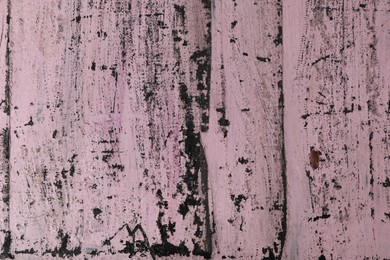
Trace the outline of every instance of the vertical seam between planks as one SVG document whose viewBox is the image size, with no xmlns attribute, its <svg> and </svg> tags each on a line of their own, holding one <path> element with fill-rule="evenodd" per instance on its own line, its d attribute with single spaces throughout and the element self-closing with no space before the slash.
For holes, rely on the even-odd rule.
<svg viewBox="0 0 390 260">
<path fill-rule="evenodd" d="M 287 230 L 287 185 L 286 164 L 285 141 L 284 113 L 285 109 L 284 102 L 283 74 L 284 62 L 284 49 L 283 44 L 284 36 L 283 32 L 284 28 L 283 17 L 283 6 L 284 0 L 278 0 L 278 8 L 280 8 L 279 13 L 280 18 L 279 22 L 281 27 L 281 43 L 282 47 L 281 56 L 281 76 L 282 78 L 278 84 L 279 92 L 279 110 L 281 114 L 281 171 L 283 194 L 283 205 L 282 212 L 283 210 L 282 223 L 282 229 L 279 235 L 281 243 L 281 247 L 278 259 L 282 259 L 283 255 L 283 252 L 286 240 Z"/>
</svg>

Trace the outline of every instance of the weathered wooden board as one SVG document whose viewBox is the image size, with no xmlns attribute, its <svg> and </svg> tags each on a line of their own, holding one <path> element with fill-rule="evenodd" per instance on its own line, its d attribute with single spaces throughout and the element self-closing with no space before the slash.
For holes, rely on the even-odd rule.
<svg viewBox="0 0 390 260">
<path fill-rule="evenodd" d="M 212 75 L 210 117 L 210 131 L 207 135 L 206 144 L 206 152 L 209 164 L 211 193 L 215 225 L 215 232 L 213 237 L 216 259 L 223 257 L 227 259 L 278 259 L 283 251 L 286 235 L 286 198 L 285 187 L 286 183 L 283 132 L 282 36 L 282 14 L 281 1 L 216 1 L 213 14 L 212 53 Z"/>
<path fill-rule="evenodd" d="M 9 180 L 10 169 L 9 165 L 10 133 L 9 121 L 10 121 L 9 113 L 10 99 L 9 83 L 10 79 L 10 60 L 9 49 L 10 45 L 9 32 L 9 17 L 8 15 L 10 6 L 8 5 L 7 1 L 0 1 L 0 81 L 1 82 L 0 87 L 0 135 L 0 192 L 1 196 L 0 203 L 0 214 L 1 218 L 0 225 L 0 242 L 2 246 L 0 256 L 1 258 L 5 258 L 9 256 L 10 252 L 11 235 L 10 231 L 9 204 L 9 195 L 10 191 Z"/>
<path fill-rule="evenodd" d="M 386 1 L 298 1 L 290 2 L 286 1 L 284 7 L 284 56 L 285 132 L 288 184 L 288 230 L 286 248 L 286 256 L 291 259 L 390 259 L 389 241 L 390 227 L 389 152 L 389 72 L 390 66 L 389 57 L 390 3 Z"/>
<path fill-rule="evenodd" d="M 207 130 L 210 76 L 210 7 L 208 3 L 179 1 L 114 1 L 110 2 L 78 1 L 41 1 L 37 3 L 29 1 L 12 2 L 10 38 L 16 43 L 11 47 L 12 65 L 12 100 L 11 117 L 12 145 L 10 162 L 12 166 L 11 183 L 11 214 L 16 218 L 11 218 L 12 250 L 16 256 L 41 258 L 82 256 L 87 257 L 97 256 L 105 260 L 110 254 L 119 258 L 144 255 L 153 258 L 160 256 L 209 256 L 211 252 L 211 231 L 207 191 L 207 167 L 199 133 Z"/>
<path fill-rule="evenodd" d="M 390 259 L 390 190 L 388 134 L 390 109 L 389 94 L 390 3 L 385 0 L 356 1 L 206 0 L 118 0 L 114 1 L 82 0 L 0 0 L 0 108 L 1 141 L 0 146 L 0 227 L 1 259 L 126 259 L 324 259 Z"/>
</svg>

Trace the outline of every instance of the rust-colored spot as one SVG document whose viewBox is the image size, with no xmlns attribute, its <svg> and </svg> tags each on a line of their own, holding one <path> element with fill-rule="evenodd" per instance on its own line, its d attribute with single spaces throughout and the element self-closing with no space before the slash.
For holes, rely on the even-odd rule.
<svg viewBox="0 0 390 260">
<path fill-rule="evenodd" d="M 313 169 L 317 169 L 319 165 L 320 158 L 321 152 L 318 151 L 313 148 L 315 147 L 311 147 L 310 156 L 309 155 L 310 164 Z"/>
</svg>

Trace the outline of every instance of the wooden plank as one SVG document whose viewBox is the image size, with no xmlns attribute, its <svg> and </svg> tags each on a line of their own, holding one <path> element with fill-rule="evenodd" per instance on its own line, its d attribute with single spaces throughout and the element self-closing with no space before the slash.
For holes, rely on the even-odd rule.
<svg viewBox="0 0 390 260">
<path fill-rule="evenodd" d="M 385 0 L 349 1 L 280 1 L 136 0 L 108 1 L 88 0 L 0 1 L 0 188 L 0 259 L 7 259 L 121 259 L 131 257 L 138 259 L 390 259 L 389 239 L 390 227 L 389 123 L 390 105 L 389 16 L 390 2 Z"/>
<path fill-rule="evenodd" d="M 13 18 L 11 34 L 18 43 L 13 46 L 12 125 L 11 181 L 12 185 L 11 212 L 12 247 L 15 257 L 37 259 L 59 257 L 74 257 L 78 259 L 93 257 L 104 259 L 111 257 L 118 259 L 129 256 L 150 258 L 176 256 L 180 259 L 189 255 L 192 259 L 208 257 L 211 253 L 211 227 L 207 194 L 207 167 L 199 133 L 207 131 L 210 76 L 210 3 L 206 1 L 66 1 L 39 1 L 15 1 L 12 6 Z"/>
<path fill-rule="evenodd" d="M 390 257 L 389 241 L 388 236 L 390 232 L 389 217 L 390 206 L 388 182 L 389 174 L 389 148 L 388 144 L 389 132 L 389 38 L 390 22 L 388 1 L 298 1 L 292 2 L 284 1 L 284 55 L 285 131 L 288 185 L 288 229 L 286 249 L 286 258 L 291 259 L 386 259 Z"/>
<path fill-rule="evenodd" d="M 281 1 L 215 1 L 215 8 L 213 14 L 213 32 L 211 105 L 210 114 L 210 132 L 206 137 L 206 152 L 209 164 L 212 200 L 215 225 L 213 237 L 214 259 L 280 259 L 284 247 L 286 231 L 286 204 L 283 137 L 282 33 Z"/>
<path fill-rule="evenodd" d="M 0 256 L 3 259 L 10 256 L 10 249 L 11 237 L 10 226 L 9 201 L 10 191 L 9 178 L 10 166 L 9 162 L 10 148 L 10 128 L 9 124 L 10 112 L 9 108 L 10 104 L 10 90 L 9 92 L 11 70 L 10 57 L 11 56 L 10 51 L 9 29 L 10 21 L 10 5 L 9 1 L 0 1 L 0 83 L 0 146 L 0 192 L 1 196 L 0 203 L 0 243 L 1 247 Z"/>
</svg>

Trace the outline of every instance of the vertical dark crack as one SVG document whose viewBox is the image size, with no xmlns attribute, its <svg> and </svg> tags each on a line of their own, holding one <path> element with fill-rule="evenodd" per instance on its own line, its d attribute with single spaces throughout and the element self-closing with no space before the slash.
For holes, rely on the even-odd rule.
<svg viewBox="0 0 390 260">
<path fill-rule="evenodd" d="M 285 140 L 284 114 L 285 110 L 284 97 L 283 81 L 281 79 L 278 83 L 279 97 L 279 111 L 281 116 L 280 120 L 281 124 L 281 136 L 280 140 L 281 146 L 281 171 L 282 183 L 283 195 L 282 210 L 283 214 L 281 222 L 281 230 L 279 233 L 278 238 L 280 241 L 280 251 L 277 259 L 282 259 L 283 255 L 283 251 L 285 246 L 287 230 L 287 186 L 286 163 Z M 279 0 L 277 4 L 278 12 L 279 20 L 280 18 L 278 29 L 278 37 L 283 40 L 283 30 L 282 32 L 283 24 L 283 9 L 282 2 L 283 1 Z M 282 57 L 281 62 L 280 70 L 281 78 L 283 78 L 283 59 Z M 280 40 L 280 44 L 282 44 L 282 40 Z M 283 58 L 283 52 L 282 55 Z"/>
<path fill-rule="evenodd" d="M 11 14 L 11 0 L 7 0 L 7 12 L 6 21 L 7 25 L 6 38 L 6 45 L 5 60 L 6 64 L 5 87 L 5 92 L 4 111 L 8 116 L 8 121 L 6 127 L 2 130 L 1 134 L 2 140 L 3 156 L 2 160 L 3 162 L 4 182 L 1 189 L 2 197 L 2 202 L 3 200 L 5 210 L 7 211 L 3 221 L 5 225 L 6 230 L 4 232 L 5 235 L 3 244 L 1 248 L 0 259 L 13 259 L 14 257 L 11 253 L 11 246 L 12 238 L 9 226 L 10 220 L 9 210 L 10 192 L 10 149 L 10 124 L 11 90 L 11 61 L 10 38 Z"/>
<path fill-rule="evenodd" d="M 280 251 L 279 255 L 277 259 L 281 259 L 283 255 L 283 250 L 285 245 L 287 229 L 287 186 L 286 163 L 285 143 L 284 128 L 284 101 L 283 86 L 283 82 L 279 80 L 278 84 L 279 90 L 279 108 L 281 115 L 281 170 L 282 184 L 283 194 L 282 211 L 283 213 L 281 225 L 282 230 L 280 232 L 278 237 L 281 243 L 280 247 Z"/>
<path fill-rule="evenodd" d="M 11 97 L 10 83 L 11 77 L 11 60 L 10 55 L 11 57 L 10 44 L 10 33 L 11 13 L 11 4 L 10 0 L 8 0 L 7 5 L 7 13 L 6 20 L 7 24 L 6 39 L 7 37 L 6 44 L 6 48 L 5 59 L 6 65 L 5 86 L 5 97 L 4 114 L 5 112 L 8 116 L 10 115 Z"/>
</svg>

